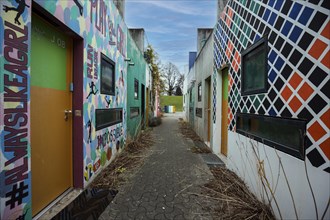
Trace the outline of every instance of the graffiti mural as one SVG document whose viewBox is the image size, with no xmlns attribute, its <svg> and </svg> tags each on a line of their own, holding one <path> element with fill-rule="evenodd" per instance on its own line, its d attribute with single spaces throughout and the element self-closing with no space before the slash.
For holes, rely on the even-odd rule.
<svg viewBox="0 0 330 220">
<path fill-rule="evenodd" d="M 29 161 L 30 159 L 30 142 L 29 113 L 30 109 L 29 82 L 30 73 L 29 68 L 30 52 L 29 54 L 30 24 L 30 1 L 18 0 L 16 2 L 12 1 L 1 1 L 0 6 L 2 10 L 0 22 L 0 28 L 1 38 L 0 47 L 0 63 L 4 65 L 0 67 L 1 71 L 0 88 L 0 113 L 1 117 L 0 124 L 1 129 L 0 132 L 0 189 L 0 219 L 23 219 L 31 217 L 31 170 Z"/>
<path fill-rule="evenodd" d="M 97 0 L 83 1 L 76 0 L 70 1 L 53 1 L 49 2 L 38 0 L 36 2 L 58 18 L 72 30 L 84 38 L 84 74 L 83 81 L 84 95 L 85 99 L 83 104 L 84 132 L 84 180 L 85 185 L 93 179 L 95 173 L 100 171 L 103 166 L 110 162 L 111 156 L 115 155 L 117 151 L 116 147 L 118 140 L 121 146 L 125 141 L 126 133 L 126 121 L 101 130 L 96 130 L 95 109 L 115 108 L 120 107 L 126 112 L 126 87 L 125 89 L 126 69 L 124 61 L 126 53 L 126 42 L 127 28 L 115 6 L 112 1 Z M 100 90 L 101 58 L 101 53 L 110 58 L 115 64 L 115 96 L 110 96 L 105 94 L 101 94 Z"/>
<path fill-rule="evenodd" d="M 127 52 L 126 43 L 127 28 L 116 7 L 112 1 L 96 0 L 74 0 L 66 1 L 56 0 L 52 1 L 36 0 L 32 4 L 37 4 L 47 11 L 72 31 L 83 38 L 83 66 L 81 75 L 83 86 L 83 105 L 82 113 L 84 129 L 83 136 L 83 158 L 84 162 L 83 171 L 84 187 L 109 163 L 125 143 L 126 131 L 126 121 L 99 130 L 95 129 L 96 125 L 95 114 L 96 109 L 122 108 L 125 116 L 126 112 L 126 66 L 124 60 Z M 1 0 L 0 5 L 1 14 L 0 21 L 0 52 L 1 56 L 0 95 L 0 113 L 1 117 L 0 124 L 1 149 L 0 156 L 0 200 L 0 219 L 32 219 L 31 192 L 31 175 L 30 112 L 30 48 L 31 16 L 32 0 Z M 101 53 L 105 55 L 115 63 L 115 95 L 109 96 L 100 92 L 101 69 L 100 65 Z"/>
</svg>

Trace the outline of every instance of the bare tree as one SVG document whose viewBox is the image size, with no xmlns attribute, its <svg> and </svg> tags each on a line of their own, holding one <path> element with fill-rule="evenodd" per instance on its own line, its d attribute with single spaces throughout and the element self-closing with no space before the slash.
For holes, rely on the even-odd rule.
<svg viewBox="0 0 330 220">
<path fill-rule="evenodd" d="M 170 62 L 168 62 L 163 68 L 162 74 L 161 75 L 163 79 L 165 87 L 165 90 L 169 96 L 172 96 L 174 93 L 176 87 L 177 81 L 180 75 L 178 68 L 172 63 Z"/>
<path fill-rule="evenodd" d="M 185 79 L 184 74 L 179 74 L 179 76 L 176 83 L 176 88 L 175 95 L 180 96 L 182 96 L 183 87 L 184 79 Z"/>
</svg>

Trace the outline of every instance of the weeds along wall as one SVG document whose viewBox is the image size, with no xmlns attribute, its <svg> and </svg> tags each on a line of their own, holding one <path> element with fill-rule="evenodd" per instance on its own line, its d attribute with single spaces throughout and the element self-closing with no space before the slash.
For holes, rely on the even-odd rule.
<svg viewBox="0 0 330 220">
<path fill-rule="evenodd" d="M 79 145 L 73 149 L 73 160 L 77 159 L 76 152 L 81 156 L 81 165 L 73 168 L 74 181 L 81 182 L 80 187 L 86 187 L 103 167 L 110 163 L 116 153 L 124 146 L 126 139 L 126 119 L 127 115 L 126 104 L 127 90 L 125 57 L 127 52 L 127 27 L 112 1 L 84 1 L 72 0 L 64 1 L 58 0 L 50 1 L 38 0 L 34 1 L 26 0 L 19 1 L 1 0 L 0 5 L 1 9 L 0 26 L 0 67 L 1 71 L 0 96 L 1 105 L 0 110 L 1 141 L 0 166 L 0 191 L 1 219 L 31 219 L 31 173 L 31 150 L 30 135 L 32 131 L 30 125 L 30 112 L 31 68 L 30 52 L 31 53 L 32 13 L 36 8 L 49 14 L 45 18 L 51 25 L 61 23 L 63 34 L 70 33 L 69 36 L 75 36 L 73 43 L 81 42 L 81 50 L 74 54 L 73 59 L 81 54 L 82 62 L 77 66 L 81 71 L 79 75 L 74 75 L 75 80 L 79 80 L 81 85 L 71 85 L 73 91 L 81 94 L 80 98 L 73 97 L 74 103 L 78 103 L 79 109 L 73 106 L 72 113 L 74 119 L 81 120 L 79 128 L 72 122 L 73 130 L 77 129 L 81 133 Z M 114 87 L 111 93 L 107 92 L 101 88 L 102 79 L 101 68 L 103 57 L 114 66 L 115 74 L 113 79 L 103 79 L 114 81 Z M 96 120 L 96 109 L 105 110 L 117 110 L 117 121 L 106 126 L 98 126 Z M 34 32 L 44 36 L 48 34 L 40 30 L 34 30 Z M 47 59 L 49 54 L 45 53 L 43 59 Z M 54 39 L 55 44 L 61 43 Z"/>
<path fill-rule="evenodd" d="M 221 89 L 219 79 L 220 69 L 225 64 L 229 65 L 228 112 L 228 166 L 240 175 L 248 184 L 253 191 L 268 202 L 267 195 L 277 216 L 285 219 L 298 218 L 310 219 L 321 218 L 328 203 L 330 192 L 329 188 L 330 158 L 329 125 L 330 111 L 329 107 L 330 51 L 329 41 L 330 37 L 330 5 L 328 1 L 276 1 L 272 0 L 256 1 L 239 0 L 241 1 L 229 1 L 222 13 L 216 27 L 215 34 L 214 54 L 215 58 L 215 69 L 213 77 L 213 122 L 216 127 L 220 118 L 217 102 L 221 100 L 216 94 L 221 94 L 217 90 Z M 246 136 L 237 133 L 237 113 L 245 113 L 249 115 L 270 116 L 291 119 L 302 119 L 306 121 L 306 131 L 302 158 L 295 157 Z M 242 52 L 254 45 L 262 38 L 266 39 L 268 48 L 266 67 L 267 71 L 267 90 L 258 94 L 242 95 Z M 330 218 L 329 208 L 324 218 Z"/>
</svg>

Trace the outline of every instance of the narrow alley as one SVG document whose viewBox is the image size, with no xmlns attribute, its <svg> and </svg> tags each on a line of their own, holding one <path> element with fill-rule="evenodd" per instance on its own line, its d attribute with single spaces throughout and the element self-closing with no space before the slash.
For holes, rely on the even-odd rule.
<svg viewBox="0 0 330 220">
<path fill-rule="evenodd" d="M 111 204 L 102 215 L 100 219 L 137 219 L 199 219 L 205 215 L 211 215 L 205 212 L 199 204 L 198 198 L 190 193 L 192 192 L 199 193 L 199 186 L 205 184 L 212 176 L 202 158 L 197 154 L 192 153 L 190 149 L 194 142 L 184 139 L 179 130 L 178 122 L 179 114 L 167 114 L 163 119 L 162 124 L 153 130 L 156 140 L 156 144 L 150 149 L 152 153 L 146 160 L 142 168 L 140 168 L 131 181 L 123 190 L 119 192 Z"/>
</svg>

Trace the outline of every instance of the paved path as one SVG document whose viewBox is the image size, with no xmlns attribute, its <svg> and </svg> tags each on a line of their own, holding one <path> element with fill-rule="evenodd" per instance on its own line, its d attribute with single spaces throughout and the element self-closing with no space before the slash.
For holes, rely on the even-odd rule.
<svg viewBox="0 0 330 220">
<path fill-rule="evenodd" d="M 208 168 L 201 158 L 198 154 L 191 153 L 190 149 L 193 145 L 192 140 L 186 140 L 181 134 L 179 130 L 178 121 L 180 114 L 167 114 L 162 123 L 159 127 L 154 128 L 153 133 L 156 138 L 157 142 L 151 149 L 151 154 L 147 158 L 144 164 L 141 168 L 132 178 L 129 184 L 123 187 L 112 202 L 106 209 L 100 217 L 101 220 L 116 219 L 212 219 L 212 217 L 203 206 L 208 206 L 206 201 L 201 200 L 203 197 L 193 195 L 192 193 L 200 193 L 200 186 L 207 182 L 212 176 Z"/>
</svg>

